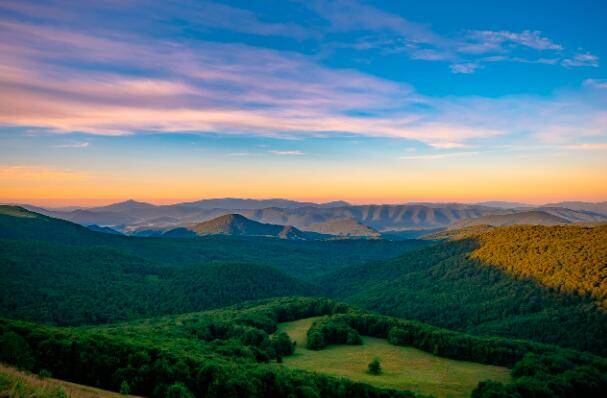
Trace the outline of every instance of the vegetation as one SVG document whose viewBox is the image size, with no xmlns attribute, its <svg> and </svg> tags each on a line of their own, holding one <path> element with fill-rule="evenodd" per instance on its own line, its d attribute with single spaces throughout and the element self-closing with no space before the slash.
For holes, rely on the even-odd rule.
<svg viewBox="0 0 607 398">
<path fill-rule="evenodd" d="M 283 367 L 272 362 L 278 357 L 271 335 L 278 330 L 278 323 L 315 316 L 327 315 L 334 324 L 346 324 L 360 334 L 385 339 L 396 345 L 408 345 L 442 357 L 513 367 L 513 383 L 502 384 L 504 389 L 514 391 L 523 397 L 533 396 L 526 393 L 548 379 L 552 384 L 545 386 L 553 396 L 596 396 L 606 385 L 607 360 L 587 354 L 546 345 L 500 338 L 475 337 L 410 321 L 357 311 L 337 302 L 315 298 L 287 298 L 240 305 L 225 309 L 104 326 L 76 328 L 59 328 L 16 321 L 1 321 L 0 332 L 4 344 L 21 347 L 2 354 L 0 361 L 18 363 L 35 373 L 44 368 L 61 379 L 118 391 L 125 381 L 135 394 L 162 398 L 176 393 L 182 396 L 261 397 L 306 396 L 340 397 L 409 397 L 414 395 L 406 391 L 386 390 L 355 382 Z"/>
<path fill-rule="evenodd" d="M 265 265 L 238 263 L 210 263 L 198 266 L 168 267 L 105 247 L 71 246 L 40 242 L 0 241 L 0 309 L 4 315 L 16 318 L 40 321 L 58 325 L 98 324 L 138 318 L 160 314 L 180 313 L 219 307 L 252 299 L 295 294 L 312 294 L 315 289 Z"/>
<path fill-rule="evenodd" d="M 379 375 L 382 371 L 380 360 L 377 356 L 368 364 L 368 373 L 372 374 L 373 375 Z"/>
<path fill-rule="evenodd" d="M 607 308 L 607 224 L 594 227 L 564 226 L 547 228 L 536 226 L 516 226 L 487 231 L 479 236 L 480 247 L 473 252 L 471 257 L 492 265 L 518 277 L 536 280 L 543 285 L 567 294 L 573 293 L 582 296 L 590 295 L 601 307 Z"/>
<path fill-rule="evenodd" d="M 297 242 L 270 238 L 138 238 L 101 233 L 14 207 L 0 205 L 0 315 L 47 323 L 37 324 L 0 318 L 0 361 L 40 374 L 119 392 L 155 397 L 284 397 L 413 397 L 414 392 L 460 396 L 471 391 L 474 397 L 599 397 L 607 388 L 607 360 L 589 353 L 607 355 L 607 324 L 605 259 L 607 255 L 607 226 L 475 228 L 459 233 L 450 232 L 447 240 L 390 242 L 375 240 Z M 396 353 L 409 355 L 413 369 L 449 368 L 460 380 L 453 391 L 423 384 L 423 374 L 404 370 L 408 363 L 395 361 Z M 322 292 L 366 308 L 402 318 L 361 311 L 330 299 L 275 296 L 318 295 Z M 294 336 L 279 330 L 279 324 L 315 317 L 300 335 Z M 369 362 L 376 356 L 382 358 L 380 375 L 367 374 Z M 452 331 L 401 318 L 424 320 Z M 552 343 L 585 351 L 581 352 L 541 343 Z M 189 312 L 229 305 L 233 306 L 204 312 Z M 63 328 L 49 325 L 89 325 Z M 153 314 L 165 317 L 140 320 Z M 337 357 L 342 366 L 331 365 Z M 395 362 L 402 368 L 394 373 Z M 311 373 L 295 367 L 322 372 Z M 245 304 L 249 299 L 265 299 Z M 512 368 L 510 379 L 505 368 Z"/>
<path fill-rule="evenodd" d="M 51 378 L 48 376 L 43 376 L 43 371 L 38 375 L 26 373 L 10 367 L 0 364 L 0 397 L 13 398 L 119 398 L 121 395 L 108 391 Z"/>
<path fill-rule="evenodd" d="M 348 267 L 322 279 L 318 284 L 325 286 L 329 295 L 372 310 L 409 319 L 417 319 L 443 327 L 484 335 L 496 335 L 528 339 L 571 347 L 607 356 L 607 313 L 600 305 L 600 295 L 606 285 L 604 261 L 607 257 L 605 227 L 588 228 L 576 226 L 559 227 L 518 227 L 496 228 L 480 234 L 443 242 L 394 259 L 372 264 Z M 561 290 L 551 285 L 559 280 L 563 281 Z"/>
<path fill-rule="evenodd" d="M 428 243 L 401 242 L 397 244 L 377 241 L 297 242 L 267 238 L 203 238 L 193 239 L 139 238 L 98 233 L 68 222 L 47 217 L 12 206 L 0 206 L 0 315 L 60 325 L 96 324 L 126 320 L 161 314 L 171 314 L 209 309 L 258 298 L 319 293 L 318 289 L 285 274 L 316 275 L 347 264 L 402 252 Z"/>
<path fill-rule="evenodd" d="M 506 383 L 510 382 L 509 369 L 506 368 L 438 357 L 413 347 L 391 345 L 386 339 L 362 336 L 363 345 L 332 345 L 320 350 L 307 350 L 306 345 L 306 333 L 315 318 L 309 318 L 280 324 L 280 329 L 288 333 L 297 343 L 295 354 L 284 358 L 284 364 L 289 367 L 313 371 L 335 376 L 346 377 L 355 381 L 367 383 L 379 387 L 406 390 L 438 397 L 467 398 L 480 381 L 489 379 Z M 381 357 L 382 374 L 378 376 L 368 374 L 368 363 L 375 357 Z"/>
<path fill-rule="evenodd" d="M 357 331 L 344 322 L 331 318 L 324 318 L 313 322 L 307 333 L 307 348 L 313 350 L 320 350 L 331 344 L 339 344 L 358 345 L 362 344 L 361 337 Z"/>
<path fill-rule="evenodd" d="M 277 355 L 269 335 L 277 330 L 277 322 L 347 310 L 342 304 L 321 299 L 291 298 L 221 310 L 106 326 L 79 328 L 60 328 L 13 321 L 0 322 L 0 335 L 23 339 L 26 344 L 23 354 L 32 358 L 26 368 L 37 373 L 41 368 L 50 370 L 58 378 L 118 391 L 127 382 L 133 394 L 155 397 L 179 396 L 232 397 L 315 397 L 413 397 L 412 393 L 404 391 L 386 390 L 342 379 L 336 379 L 323 375 L 288 369 L 271 362 Z M 2 356 L 0 361 L 11 362 L 19 358 Z"/>
<path fill-rule="evenodd" d="M 192 239 L 131 237 L 95 232 L 76 224 L 30 212 L 16 206 L 0 206 L 0 239 L 26 241 L 34 246 L 39 241 L 72 246 L 109 247 L 124 254 L 138 257 L 144 260 L 169 266 L 180 267 L 205 264 L 210 262 L 255 263 L 268 265 L 291 276 L 309 280 L 350 265 L 390 258 L 421 247 L 428 246 L 430 242 L 415 240 L 396 242 L 381 240 L 347 240 L 301 241 L 256 237 L 211 236 Z"/>
</svg>

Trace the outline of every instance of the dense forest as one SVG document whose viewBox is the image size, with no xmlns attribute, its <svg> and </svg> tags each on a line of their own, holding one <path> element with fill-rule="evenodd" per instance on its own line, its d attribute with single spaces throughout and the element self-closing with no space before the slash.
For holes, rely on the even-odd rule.
<svg viewBox="0 0 607 398">
<path fill-rule="evenodd" d="M 319 281 L 328 294 L 366 308 L 410 319 L 417 319 L 440 326 L 474 333 L 531 339 L 542 342 L 558 344 L 605 355 L 607 351 L 607 312 L 597 304 L 597 295 L 605 291 L 605 262 L 607 258 L 605 228 L 524 226 L 491 229 L 487 232 L 460 235 L 458 239 L 445 241 L 440 244 L 419 250 L 391 260 L 345 268 Z M 530 277 L 534 257 L 542 257 L 540 269 L 545 271 L 545 276 Z M 523 246 L 510 257 L 499 257 L 514 245 Z M 567 288 L 555 289 L 550 282 L 559 278 Z M 509 260 L 509 267 L 499 265 L 502 258 L 521 258 L 521 261 Z M 537 254 L 545 251 L 549 253 L 544 256 Z M 528 236 L 536 236 L 525 243 Z M 587 288 L 593 280 L 592 289 Z"/>
<path fill-rule="evenodd" d="M 309 280 L 347 266 L 375 260 L 387 259 L 432 244 L 427 241 L 414 240 L 400 241 L 352 239 L 317 241 L 295 241 L 258 237 L 211 236 L 192 239 L 180 238 L 149 238 L 114 235 L 92 231 L 82 226 L 66 221 L 44 216 L 15 206 L 0 206 L 0 239 L 28 241 L 34 246 L 39 241 L 75 246 L 103 246 L 153 262 L 175 267 L 198 265 L 210 262 L 247 262 L 265 264 L 298 278 Z"/>
<path fill-rule="evenodd" d="M 319 294 L 319 289 L 306 282 L 294 279 L 293 275 L 317 276 L 345 265 L 402 253 L 427 244 L 419 241 L 396 242 L 355 240 L 351 241 L 294 242 L 269 238 L 245 238 L 215 237 L 191 239 L 143 238 L 112 235 L 91 231 L 79 225 L 30 212 L 17 207 L 0 206 L 0 315 L 61 325 L 97 324 L 164 314 L 171 314 L 215 308 L 252 299 L 290 295 Z"/>
<path fill-rule="evenodd" d="M 361 345 L 364 335 L 387 339 L 391 344 L 412 346 L 441 357 L 511 367 L 513 383 L 481 382 L 473 393 L 473 397 L 601 397 L 607 387 L 606 360 L 592 354 L 607 355 L 607 315 L 605 307 L 606 226 L 476 228 L 438 235 L 431 239 L 393 242 L 382 240 L 294 241 L 266 238 L 206 237 L 189 239 L 132 237 L 106 234 L 14 207 L 2 206 L 0 210 L 0 316 L 19 320 L 0 319 L 0 360 L 27 370 L 106 389 L 155 397 L 230 396 L 284 397 L 413 397 L 411 392 L 389 390 L 281 366 L 282 357 L 293 354 L 294 346 L 288 335 L 277 331 L 277 323 L 322 315 L 307 331 L 307 348 L 320 351 L 333 344 Z M 316 296 L 323 295 L 346 301 L 349 305 Z"/>
<path fill-rule="evenodd" d="M 345 326 L 351 332 L 388 339 L 392 344 L 413 346 L 440 356 L 512 367 L 513 383 L 506 385 L 488 381 L 478 384 L 474 397 L 599 397 L 607 386 L 607 361 L 599 357 L 553 346 L 501 338 L 477 337 L 400 319 L 359 311 L 330 300 L 315 298 L 287 298 L 240 305 L 225 309 L 96 327 L 60 328 L 15 321 L 0 321 L 0 360 L 36 372 L 43 372 L 59 378 L 118 391 L 126 385 L 132 393 L 155 397 L 172 396 L 174 390 L 180 388 L 182 396 L 239 397 L 413 397 L 411 392 L 381 389 L 339 378 L 285 368 L 279 365 L 281 355 L 289 355 L 288 342 L 281 333 L 276 334 L 277 323 L 319 315 L 327 315 L 322 326 L 315 324 L 311 333 L 319 333 L 330 344 L 349 342 L 333 340 Z"/>
<path fill-rule="evenodd" d="M 607 308 L 607 224 L 594 227 L 558 226 L 548 228 L 537 226 L 515 226 L 488 231 L 478 236 L 480 246 L 471 254 L 471 258 L 477 259 L 504 270 L 508 273 L 519 277 L 535 279 L 543 285 L 565 293 L 572 293 L 582 296 L 591 295 L 601 307 Z"/>
</svg>

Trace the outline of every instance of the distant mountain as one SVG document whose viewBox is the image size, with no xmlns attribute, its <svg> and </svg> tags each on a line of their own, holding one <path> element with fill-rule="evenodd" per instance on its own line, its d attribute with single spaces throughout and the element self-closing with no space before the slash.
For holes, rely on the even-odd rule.
<svg viewBox="0 0 607 398">
<path fill-rule="evenodd" d="M 342 219 L 332 220 L 314 224 L 312 224 L 306 228 L 306 230 L 325 234 L 350 237 L 380 237 L 379 233 L 371 228 L 351 218 Z"/>
<path fill-rule="evenodd" d="M 574 223 L 591 223 L 607 221 L 607 215 L 587 210 L 574 210 L 567 208 L 562 207 L 558 207 L 542 206 L 536 210 L 540 210 L 549 213 L 558 217 L 564 218 Z"/>
<path fill-rule="evenodd" d="M 122 235 L 122 233 L 113 229 L 109 227 L 100 226 L 95 224 L 91 224 L 93 225 L 88 225 L 87 228 L 93 231 L 117 235 Z"/>
<path fill-rule="evenodd" d="M 214 209 L 237 210 L 247 210 L 268 208 L 272 207 L 290 209 L 290 208 L 309 207 L 320 207 L 327 208 L 348 205 L 348 202 L 340 201 L 330 202 L 322 204 L 311 202 L 305 202 L 283 199 L 251 199 L 229 198 L 223 198 L 219 199 L 206 199 L 192 202 L 188 202 L 177 204 L 180 205 L 195 207 L 199 209 Z"/>
<path fill-rule="evenodd" d="M 213 219 L 184 228 L 168 231 L 166 236 L 187 236 L 189 230 L 196 236 L 215 235 L 252 236 L 258 236 L 275 237 L 283 239 L 306 239 L 306 234 L 291 226 L 260 223 L 249 219 L 239 214 L 228 214 Z"/>
<path fill-rule="evenodd" d="M 580 211 L 588 211 L 601 214 L 607 217 L 607 201 L 599 202 L 590 202 L 570 201 L 565 202 L 551 203 L 541 206 L 544 207 L 557 207 Z"/>
<path fill-rule="evenodd" d="M 426 229 L 442 227 L 461 219 L 474 218 L 502 211 L 500 209 L 464 204 L 406 204 L 402 205 L 370 205 L 346 206 L 327 209 L 317 208 L 278 209 L 274 208 L 251 211 L 240 211 L 239 213 L 257 221 L 269 223 L 291 225 L 303 230 L 309 230 L 313 225 L 337 220 L 352 219 L 378 232 L 397 231 L 412 229 Z"/>
<path fill-rule="evenodd" d="M 156 208 L 157 206 L 148 203 L 135 201 L 136 200 L 129 200 L 105 206 L 95 207 L 86 210 L 97 212 L 127 212 L 148 211 Z"/>
<path fill-rule="evenodd" d="M 570 224 L 569 220 L 554 215 L 543 211 L 531 210 L 533 211 L 524 211 L 512 214 L 498 215 L 489 215 L 471 219 L 459 221 L 449 226 L 449 229 L 457 229 L 480 225 L 499 226 L 522 225 L 559 225 Z"/>
<path fill-rule="evenodd" d="M 520 202 L 497 201 L 486 201 L 482 202 L 474 203 L 477 205 L 486 206 L 504 209 L 524 208 L 535 207 L 532 205 Z"/>
<path fill-rule="evenodd" d="M 512 214 L 526 211 L 539 210 L 567 220 L 571 222 L 607 222 L 607 216 L 593 210 L 576 210 L 563 207 L 505 208 L 519 203 L 488 202 L 500 207 L 472 204 L 444 203 L 414 203 L 395 205 L 349 205 L 344 202 L 331 202 L 323 204 L 276 199 L 265 200 L 226 198 L 157 206 L 147 203 L 130 200 L 110 205 L 70 211 L 47 210 L 36 207 L 23 206 L 42 214 L 71 221 L 83 225 L 93 224 L 106 226 L 126 234 L 152 236 L 157 236 L 168 231 L 207 221 L 229 214 L 238 214 L 260 223 L 282 225 L 290 225 L 301 231 L 333 231 L 340 236 L 372 236 L 374 231 L 394 237 L 409 236 L 408 231 L 415 231 L 414 236 L 444 228 L 459 221 L 488 216 Z M 352 220 L 345 225 L 342 220 Z"/>
</svg>

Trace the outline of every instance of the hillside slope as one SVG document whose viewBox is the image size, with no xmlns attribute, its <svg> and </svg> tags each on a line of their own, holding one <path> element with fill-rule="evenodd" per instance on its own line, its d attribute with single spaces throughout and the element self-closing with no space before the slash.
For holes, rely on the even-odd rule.
<svg viewBox="0 0 607 398">
<path fill-rule="evenodd" d="M 299 240 L 238 236 L 212 235 L 193 239 L 149 238 L 115 235 L 97 232 L 73 223 L 39 214 L 14 206 L 0 206 L 0 239 L 27 241 L 32 240 L 74 246 L 101 246 L 110 247 L 123 253 L 139 257 L 148 261 L 176 267 L 188 266 L 211 262 L 250 262 L 267 264 L 292 276 L 310 279 L 346 266 L 393 257 L 414 249 L 427 246 L 429 242 L 410 240 L 399 242 L 393 242 L 382 240 Z"/>
<path fill-rule="evenodd" d="M 479 225 L 501 226 L 518 225 L 559 225 L 570 224 L 569 220 L 554 215 L 543 211 L 531 210 L 533 211 L 525 211 L 512 214 L 482 216 L 477 218 L 459 221 L 450 225 L 448 229 L 457 229 Z"/>
<path fill-rule="evenodd" d="M 517 226 L 491 229 L 480 234 L 440 243 L 391 260 L 346 268 L 324 278 L 318 283 L 326 287 L 329 294 L 360 306 L 392 315 L 417 319 L 441 326 L 476 333 L 509 336 L 559 344 L 607 355 L 607 313 L 604 308 L 604 300 L 607 287 L 605 276 L 605 260 L 607 256 L 607 227 L 586 228 L 574 226 L 541 227 Z"/>
<path fill-rule="evenodd" d="M 312 231 L 323 234 L 353 237 L 380 237 L 379 233 L 371 228 L 359 222 L 352 218 L 347 218 L 345 219 L 337 219 L 309 225 L 306 229 L 308 231 Z"/>
<path fill-rule="evenodd" d="M 258 236 L 275 237 L 285 239 L 306 239 L 305 234 L 293 227 L 286 225 L 265 224 L 254 221 L 238 214 L 227 214 L 186 228 L 192 231 L 198 236 L 213 235 L 250 236 Z"/>
<path fill-rule="evenodd" d="M 45 242 L 0 240 L 0 316 L 39 321 L 61 325 L 71 325 L 105 323 L 156 315 L 188 312 L 223 306 L 247 300 L 296 294 L 302 295 L 315 293 L 315 289 L 265 265 L 250 263 L 216 262 L 177 268 L 146 260 L 111 248 L 92 246 L 71 246 Z"/>
</svg>

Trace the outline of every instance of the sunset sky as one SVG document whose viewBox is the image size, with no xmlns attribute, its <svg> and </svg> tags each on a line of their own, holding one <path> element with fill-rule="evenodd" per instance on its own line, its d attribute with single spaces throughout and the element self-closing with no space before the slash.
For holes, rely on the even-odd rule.
<svg viewBox="0 0 607 398">
<path fill-rule="evenodd" d="M 215 197 L 285 198 L 324 201 L 342 199 L 357 203 L 399 203 L 411 201 L 454 201 L 513 200 L 537 203 L 572 199 L 592 201 L 607 200 L 607 3 L 603 1 L 511 1 L 507 2 L 403 1 L 232 1 L 228 2 L 115 0 L 98 2 L 4 0 L 0 2 L 0 202 L 23 202 L 49 206 L 102 204 L 130 198 L 159 203 Z"/>
</svg>

